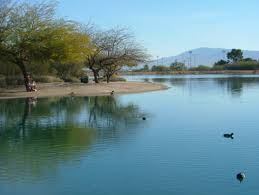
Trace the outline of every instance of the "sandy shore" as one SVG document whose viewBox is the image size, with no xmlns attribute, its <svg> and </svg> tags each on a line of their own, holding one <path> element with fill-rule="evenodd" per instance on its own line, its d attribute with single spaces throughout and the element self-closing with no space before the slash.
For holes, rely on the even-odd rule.
<svg viewBox="0 0 259 195">
<path fill-rule="evenodd" d="M 101 96 L 110 95 L 110 92 L 114 90 L 116 95 L 117 94 L 139 93 L 143 92 L 154 91 L 167 89 L 167 87 L 161 84 L 150 83 L 144 82 L 115 82 L 110 84 L 104 83 L 96 84 L 90 83 L 92 84 L 78 84 L 62 83 L 40 84 L 37 85 L 39 91 L 35 92 L 26 92 L 23 86 L 18 88 L 10 89 L 0 89 L 0 99 L 18 98 L 33 97 L 41 97 L 64 96 Z"/>
</svg>

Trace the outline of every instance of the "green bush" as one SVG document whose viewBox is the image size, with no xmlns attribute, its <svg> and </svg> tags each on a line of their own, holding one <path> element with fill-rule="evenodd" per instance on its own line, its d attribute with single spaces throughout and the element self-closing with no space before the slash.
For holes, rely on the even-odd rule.
<svg viewBox="0 0 259 195">
<path fill-rule="evenodd" d="M 116 77 L 115 75 L 111 77 L 110 80 L 112 82 L 125 82 L 126 80 L 127 79 L 117 76 Z"/>
<path fill-rule="evenodd" d="M 204 65 L 200 65 L 200 66 L 192 68 L 191 68 L 188 70 L 195 71 L 207 71 L 211 70 L 211 67 L 206 66 Z"/>
<path fill-rule="evenodd" d="M 66 77 L 68 78 L 64 78 L 63 81 L 65 82 L 76 83 L 80 83 L 80 80 L 78 78 L 74 77 Z"/>
<path fill-rule="evenodd" d="M 124 82 L 127 80 L 125 78 L 114 75 L 110 78 L 110 82 Z M 105 82 L 108 80 L 104 77 L 99 79 L 101 80 L 99 81 Z"/>
<path fill-rule="evenodd" d="M 6 87 L 7 83 L 6 85 L 6 80 L 5 76 L 1 75 L 0 76 L 0 87 Z"/>
<path fill-rule="evenodd" d="M 24 78 L 21 76 L 7 76 L 6 79 L 6 84 L 7 86 L 11 86 L 24 85 Z"/>
<path fill-rule="evenodd" d="M 170 68 L 162 65 L 157 65 L 159 66 L 152 66 L 151 71 L 156 72 L 166 72 L 170 71 Z"/>
<path fill-rule="evenodd" d="M 88 76 L 84 76 L 80 78 L 81 83 L 88 83 L 89 81 L 89 77 Z"/>
<path fill-rule="evenodd" d="M 172 63 L 170 66 L 170 70 L 173 71 L 182 71 L 187 70 L 187 68 L 184 63 L 176 62 Z"/>
<path fill-rule="evenodd" d="M 255 61 L 242 61 L 240 62 L 239 62 L 232 64 L 225 65 L 225 69 L 228 70 L 259 70 L 259 62 Z"/>
<path fill-rule="evenodd" d="M 213 65 L 216 66 L 225 65 L 229 63 L 229 61 L 226 61 L 222 59 L 218 61 Z"/>
<path fill-rule="evenodd" d="M 50 76 L 46 75 L 44 76 L 35 76 L 33 77 L 36 82 L 45 83 L 60 82 L 64 81 L 62 80 L 61 79 L 54 76 Z"/>
<path fill-rule="evenodd" d="M 213 66 L 211 70 L 216 71 L 221 71 L 225 70 L 225 66 L 223 65 L 217 65 Z"/>
</svg>

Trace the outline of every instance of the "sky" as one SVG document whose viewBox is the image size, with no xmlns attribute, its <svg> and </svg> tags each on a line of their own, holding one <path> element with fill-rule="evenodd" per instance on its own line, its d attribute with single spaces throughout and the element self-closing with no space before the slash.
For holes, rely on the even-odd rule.
<svg viewBox="0 0 259 195">
<path fill-rule="evenodd" d="M 176 55 L 188 50 L 202 47 L 219 48 L 238 48 L 252 50 L 259 50 L 259 0 L 59 0 L 58 15 L 84 23 L 91 22 L 104 29 L 115 27 L 125 27 L 130 29 L 136 37 L 137 41 L 143 45 L 154 58 Z"/>
</svg>

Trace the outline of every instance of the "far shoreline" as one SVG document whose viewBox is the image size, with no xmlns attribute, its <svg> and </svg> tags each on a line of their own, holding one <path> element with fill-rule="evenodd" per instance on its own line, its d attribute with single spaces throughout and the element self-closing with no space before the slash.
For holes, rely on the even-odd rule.
<svg viewBox="0 0 259 195">
<path fill-rule="evenodd" d="M 259 70 L 231 70 L 207 71 L 192 71 L 186 70 L 188 71 L 167 71 L 163 72 L 149 71 L 134 71 L 120 72 L 119 74 L 120 76 L 135 75 L 209 75 L 207 74 L 218 75 L 220 74 L 225 75 L 223 74 L 228 75 L 259 75 Z"/>
<path fill-rule="evenodd" d="M 24 86 L 21 86 L 10 89 L 0 88 L 0 100 L 6 99 L 23 98 L 35 97 L 36 98 L 50 97 L 75 96 L 106 96 L 111 95 L 111 92 L 114 91 L 114 95 L 141 93 L 154 91 L 165 90 L 169 88 L 162 84 L 146 82 L 132 82 L 126 81 L 128 82 L 122 82 L 100 83 L 97 84 L 93 83 L 86 84 L 74 83 L 38 83 L 38 92 L 26 92 Z"/>
</svg>

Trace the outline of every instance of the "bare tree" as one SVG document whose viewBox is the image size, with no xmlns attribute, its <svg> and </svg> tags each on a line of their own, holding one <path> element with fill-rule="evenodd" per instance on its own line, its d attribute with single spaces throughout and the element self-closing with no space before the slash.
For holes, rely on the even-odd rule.
<svg viewBox="0 0 259 195">
<path fill-rule="evenodd" d="M 98 82 L 99 72 L 103 71 L 106 78 L 107 82 L 109 82 L 111 77 L 125 66 L 134 66 L 141 62 L 144 62 L 148 57 L 145 50 L 137 43 L 133 35 L 126 29 L 122 28 L 113 29 L 106 31 L 97 32 L 92 35 L 92 47 L 94 48 L 92 54 L 88 56 L 86 64 L 88 68 L 92 70 L 95 78 L 95 82 Z"/>
<path fill-rule="evenodd" d="M 104 33 L 98 30 L 97 31 L 95 27 L 93 27 L 88 31 L 87 32 L 91 38 L 90 46 L 89 46 L 92 50 L 90 54 L 87 56 L 85 64 L 87 68 L 89 68 L 93 73 L 95 83 L 99 83 L 99 73 L 102 69 L 101 59 L 103 58 L 103 54 L 105 50 L 106 46 L 106 38 Z"/>
</svg>

